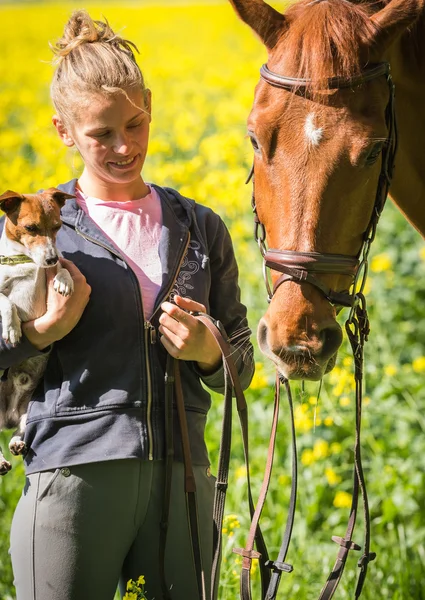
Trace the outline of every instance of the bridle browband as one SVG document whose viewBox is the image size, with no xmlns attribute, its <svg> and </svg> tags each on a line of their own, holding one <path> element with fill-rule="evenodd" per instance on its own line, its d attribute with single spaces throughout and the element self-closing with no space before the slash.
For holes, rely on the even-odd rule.
<svg viewBox="0 0 425 600">
<path fill-rule="evenodd" d="M 246 182 L 253 180 L 252 205 L 255 224 L 254 235 L 263 258 L 263 270 L 269 303 L 280 286 L 288 280 L 300 284 L 309 283 L 319 290 L 329 302 L 336 306 L 338 311 L 344 307 L 351 307 L 345 327 L 353 352 L 355 369 L 354 375 L 356 387 L 356 432 L 354 448 L 354 474 L 352 500 L 349 519 L 344 537 L 332 536 L 332 540 L 340 546 L 335 564 L 319 596 L 319 600 L 331 600 L 342 576 L 349 550 L 364 550 L 358 564 L 360 572 L 355 593 L 355 599 L 360 598 L 369 563 L 377 557 L 370 549 L 370 519 L 367 493 L 362 464 L 360 438 L 362 402 L 363 368 L 363 347 L 370 331 L 365 298 L 363 293 L 368 271 L 368 260 L 371 244 L 374 239 L 378 222 L 385 204 L 392 178 L 397 147 L 397 132 L 395 110 L 395 90 L 389 63 L 384 62 L 368 66 L 360 73 L 350 78 L 334 77 L 328 79 L 323 89 L 337 90 L 355 88 L 384 75 L 388 84 L 389 98 L 385 114 L 388 136 L 382 150 L 382 162 L 372 214 L 357 256 L 312 252 L 302 252 L 272 249 L 267 249 L 265 227 L 258 217 L 255 198 L 254 173 L 254 163 Z M 297 465 L 295 431 L 291 393 L 288 381 L 277 373 L 274 415 L 265 474 L 245 547 L 233 550 L 243 557 L 240 588 L 242 600 L 251 600 L 250 575 L 252 559 L 259 558 L 259 553 L 254 550 L 254 540 L 270 480 L 276 436 L 280 397 L 280 382 L 285 383 L 291 417 L 292 443 L 292 478 L 288 517 L 279 554 L 275 561 L 269 560 L 267 555 L 260 557 L 260 570 L 262 578 L 262 600 L 275 600 L 282 573 L 289 573 L 294 569 L 286 561 L 294 520 L 297 491 Z M 273 72 L 264 64 L 260 69 L 261 78 L 268 84 L 308 98 L 312 80 L 286 77 Z M 320 280 L 320 274 L 337 274 L 351 277 L 351 289 L 339 291 L 332 290 Z M 359 491 L 363 499 L 364 517 L 364 544 L 362 548 L 352 540 L 357 514 Z M 272 290 L 267 273 L 267 268 L 281 273 Z"/>
</svg>

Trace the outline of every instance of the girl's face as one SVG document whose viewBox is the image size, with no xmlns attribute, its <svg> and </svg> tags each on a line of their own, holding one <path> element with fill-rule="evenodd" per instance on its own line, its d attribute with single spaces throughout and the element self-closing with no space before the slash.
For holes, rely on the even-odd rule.
<svg viewBox="0 0 425 600">
<path fill-rule="evenodd" d="M 57 116 L 53 117 L 53 122 L 65 144 L 69 146 L 75 145 L 81 155 L 85 165 L 84 171 L 79 182 L 84 184 L 83 189 L 87 194 L 107 199 L 125 199 L 141 197 L 147 193 L 147 189 L 142 179 L 141 174 L 147 152 L 149 135 L 151 102 L 148 90 L 145 99 L 142 90 L 128 89 L 125 93 L 117 93 L 109 95 L 91 94 L 78 111 L 78 116 L 70 128 L 66 128 Z"/>
</svg>

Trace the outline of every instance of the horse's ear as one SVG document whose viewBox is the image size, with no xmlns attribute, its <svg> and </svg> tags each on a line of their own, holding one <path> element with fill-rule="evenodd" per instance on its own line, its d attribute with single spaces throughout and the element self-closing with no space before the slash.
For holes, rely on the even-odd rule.
<svg viewBox="0 0 425 600">
<path fill-rule="evenodd" d="M 229 0 L 236 12 L 243 22 L 250 26 L 253 31 L 258 35 L 268 50 L 272 50 L 282 33 L 287 28 L 287 23 L 284 15 L 280 13 L 262 0 Z"/>
<path fill-rule="evenodd" d="M 385 7 L 371 17 L 377 28 L 377 33 L 374 39 L 372 40 L 374 45 L 379 51 L 383 52 L 392 45 L 401 34 L 411 25 L 416 21 L 425 7 L 425 0 L 391 0 Z"/>
</svg>

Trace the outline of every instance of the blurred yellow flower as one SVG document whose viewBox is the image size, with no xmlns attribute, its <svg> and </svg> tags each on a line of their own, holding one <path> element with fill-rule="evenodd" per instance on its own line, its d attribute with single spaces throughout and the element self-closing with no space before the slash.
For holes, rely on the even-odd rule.
<svg viewBox="0 0 425 600">
<path fill-rule="evenodd" d="M 334 454 L 338 454 L 340 453 L 342 449 L 342 445 L 338 442 L 333 442 L 330 446 L 330 453 Z"/>
<path fill-rule="evenodd" d="M 342 478 L 338 475 L 336 473 L 332 468 L 329 467 L 325 469 L 325 476 L 329 484 L 329 485 L 333 486 L 339 483 L 340 483 Z"/>
<path fill-rule="evenodd" d="M 349 508 L 351 505 L 352 498 L 351 494 L 348 493 L 344 491 L 338 491 L 335 496 L 334 498 L 333 505 L 338 508 Z"/>
<path fill-rule="evenodd" d="M 236 479 L 241 479 L 246 477 L 246 473 L 247 473 L 246 469 L 246 465 L 242 465 L 236 469 L 235 474 Z"/>
<path fill-rule="evenodd" d="M 421 356 L 413 360 L 412 365 L 413 370 L 418 373 L 422 373 L 425 372 L 425 356 Z"/>
<path fill-rule="evenodd" d="M 345 395 L 349 393 L 355 389 L 355 382 L 353 376 L 351 372 L 345 369 L 339 368 L 334 368 L 330 375 L 330 382 L 334 385 L 333 392 L 334 396 L 340 396 Z"/>
<path fill-rule="evenodd" d="M 425 246 L 424 246 L 420 249 L 419 254 L 421 258 L 421 259 L 425 261 Z"/>
<path fill-rule="evenodd" d="M 392 261 L 389 255 L 384 252 L 373 257 L 371 261 L 370 267 L 371 271 L 376 272 L 381 272 L 390 270 L 392 267 Z"/>
<path fill-rule="evenodd" d="M 137 583 L 139 585 L 144 585 L 145 583 L 145 577 L 142 575 L 138 578 Z"/>
<path fill-rule="evenodd" d="M 255 372 L 252 380 L 250 385 L 250 389 L 256 390 L 266 388 L 268 384 L 268 381 L 264 371 L 264 367 L 263 363 L 257 362 L 255 364 Z"/>
<path fill-rule="evenodd" d="M 279 485 L 286 485 L 290 484 L 290 479 L 289 475 L 285 474 L 280 474 L 278 478 L 278 481 Z"/>
<path fill-rule="evenodd" d="M 329 443 L 325 440 L 320 440 L 320 439 L 316 441 L 314 445 L 313 450 L 314 459 L 317 460 L 325 458 L 329 455 Z"/>
<path fill-rule="evenodd" d="M 343 407 L 349 406 L 351 402 L 350 398 L 347 396 L 341 396 L 339 400 L 339 404 Z"/>
<path fill-rule="evenodd" d="M 387 365 L 384 370 L 385 374 L 389 377 L 393 377 L 397 372 L 398 371 L 397 367 L 393 364 L 389 364 L 391 365 Z"/>
<path fill-rule="evenodd" d="M 301 433 L 305 433 L 309 431 L 313 428 L 314 424 L 313 418 L 310 412 L 310 408 L 308 404 L 303 404 L 296 407 L 294 413 L 294 421 L 296 429 Z"/>
<path fill-rule="evenodd" d="M 307 466 L 311 465 L 314 461 L 314 455 L 312 450 L 311 449 L 307 449 L 302 452 L 301 459 L 301 461 L 303 465 Z"/>
<path fill-rule="evenodd" d="M 324 425 L 328 427 L 333 425 L 334 421 L 335 420 L 331 417 L 329 416 L 324 419 Z"/>
</svg>

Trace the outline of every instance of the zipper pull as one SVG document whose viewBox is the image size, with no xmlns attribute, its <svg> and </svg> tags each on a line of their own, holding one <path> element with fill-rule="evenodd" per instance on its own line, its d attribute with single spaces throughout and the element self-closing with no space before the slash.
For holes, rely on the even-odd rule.
<svg viewBox="0 0 425 600">
<path fill-rule="evenodd" d="M 152 345 L 156 343 L 157 339 L 157 333 L 155 328 L 149 321 L 145 321 L 144 327 L 149 333 L 148 332 L 150 342 Z"/>
</svg>

